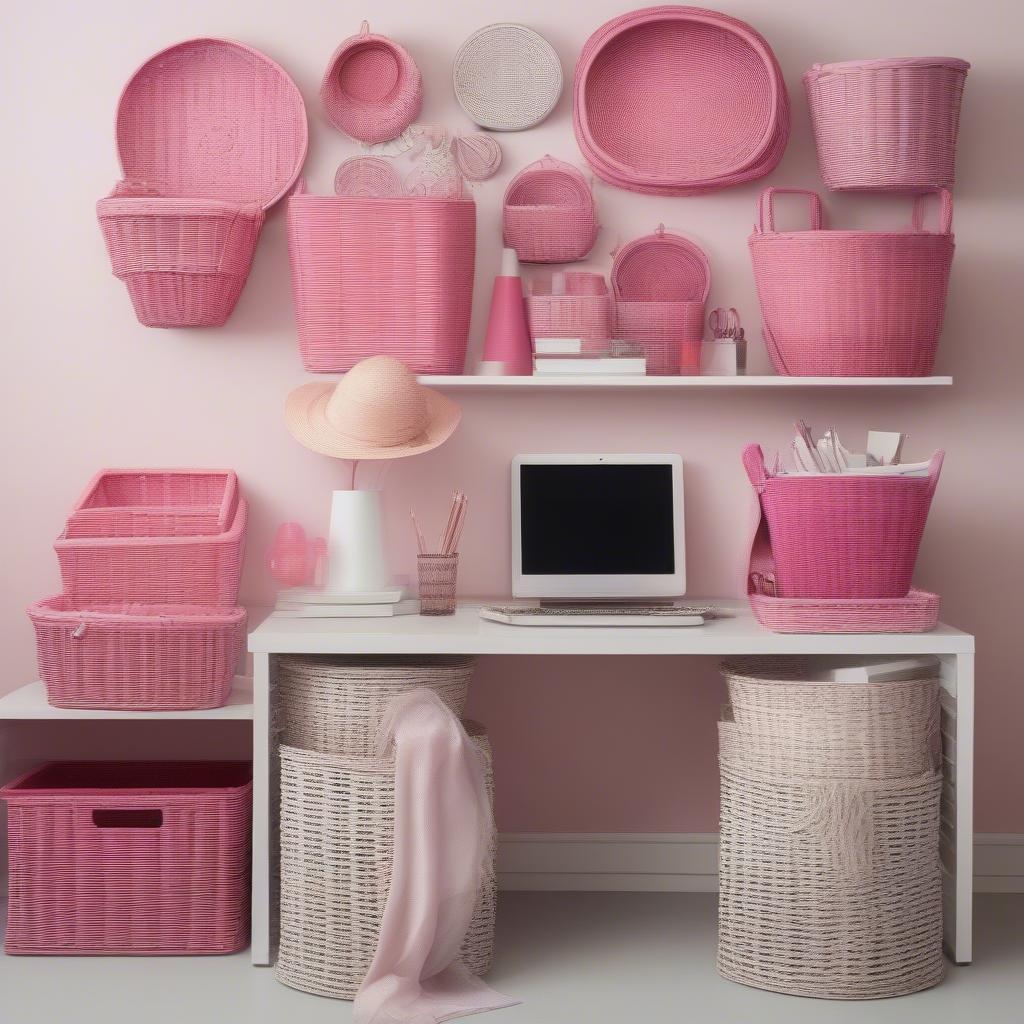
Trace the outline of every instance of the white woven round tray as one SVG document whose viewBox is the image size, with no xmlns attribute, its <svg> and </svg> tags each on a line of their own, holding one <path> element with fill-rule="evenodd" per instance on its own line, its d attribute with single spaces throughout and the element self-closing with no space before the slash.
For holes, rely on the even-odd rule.
<svg viewBox="0 0 1024 1024">
<path fill-rule="evenodd" d="M 482 127 L 502 131 L 516 131 L 532 127 L 544 120 L 558 102 L 563 83 L 560 61 L 552 46 L 539 34 L 523 25 L 500 23 L 481 28 L 464 42 L 457 53 L 453 67 L 454 90 L 458 102 L 473 121 Z"/>
</svg>

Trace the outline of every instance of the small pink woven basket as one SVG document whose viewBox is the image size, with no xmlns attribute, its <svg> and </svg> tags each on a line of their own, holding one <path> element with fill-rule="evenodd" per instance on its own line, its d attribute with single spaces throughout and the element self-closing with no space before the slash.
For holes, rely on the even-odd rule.
<svg viewBox="0 0 1024 1024">
<path fill-rule="evenodd" d="M 612 338 L 614 323 L 614 308 L 607 284 L 601 274 L 589 272 L 568 272 L 559 276 L 564 289 L 555 295 L 553 275 L 535 277 L 527 282 L 526 305 L 531 338 L 578 338 L 586 340 L 603 340 Z"/>
<path fill-rule="evenodd" d="M 28 773 L 0 790 L 8 806 L 9 887 L 5 953 L 17 955 L 188 955 L 233 953 L 247 946 L 249 930 L 249 841 L 252 797 L 251 766 L 244 762 L 54 762 Z"/>
<path fill-rule="evenodd" d="M 227 702 L 245 639 L 246 612 L 241 608 L 211 608 L 182 605 L 164 606 L 130 604 L 78 607 L 59 595 L 31 605 L 27 611 L 35 629 L 38 666 L 52 707 L 156 711 L 219 708 Z"/>
<path fill-rule="evenodd" d="M 510 182 L 505 193 L 503 207 L 503 233 L 505 246 L 515 249 L 520 261 L 535 263 L 564 263 L 584 259 L 594 246 L 598 231 L 597 215 L 590 184 L 582 173 L 572 165 L 548 155 L 522 170 Z"/>
<path fill-rule="evenodd" d="M 915 198 L 911 229 L 892 232 L 823 230 L 820 197 L 809 190 L 770 188 L 761 193 L 758 225 L 749 241 L 766 342 L 774 366 L 781 375 L 920 376 L 931 374 L 944 318 L 948 282 L 953 257 L 952 198 L 947 191 L 939 189 L 940 223 L 937 231 L 924 230 L 925 196 Z M 811 230 L 777 231 L 775 224 L 774 200 L 780 193 L 804 197 L 810 205 Z"/>
<path fill-rule="evenodd" d="M 952 57 L 886 59 L 814 65 L 804 76 L 822 176 L 829 190 L 920 192 L 940 187 L 952 189 L 955 178 L 955 158 L 962 94 L 970 63 Z"/>
</svg>

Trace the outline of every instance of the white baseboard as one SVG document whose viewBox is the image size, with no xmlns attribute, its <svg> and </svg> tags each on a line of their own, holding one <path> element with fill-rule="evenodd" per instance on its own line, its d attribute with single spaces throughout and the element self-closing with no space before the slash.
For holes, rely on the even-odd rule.
<svg viewBox="0 0 1024 1024">
<path fill-rule="evenodd" d="M 543 891 L 609 891 L 714 892 L 717 888 L 717 834 L 656 833 L 538 834 L 502 834 L 499 838 L 498 874 L 500 888 L 508 890 Z M 975 872 L 974 889 L 979 892 L 1024 892 L 1024 834 L 982 834 L 975 837 L 974 854 Z"/>
</svg>

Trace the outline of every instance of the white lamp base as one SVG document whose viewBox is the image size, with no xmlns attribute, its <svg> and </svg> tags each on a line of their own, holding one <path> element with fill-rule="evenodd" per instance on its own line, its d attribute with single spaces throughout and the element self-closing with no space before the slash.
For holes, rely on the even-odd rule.
<svg viewBox="0 0 1024 1024">
<path fill-rule="evenodd" d="M 333 492 L 328 542 L 328 577 L 324 593 L 338 595 L 351 594 L 368 595 L 392 590 L 383 541 L 383 527 L 380 491 L 343 490 Z"/>
</svg>

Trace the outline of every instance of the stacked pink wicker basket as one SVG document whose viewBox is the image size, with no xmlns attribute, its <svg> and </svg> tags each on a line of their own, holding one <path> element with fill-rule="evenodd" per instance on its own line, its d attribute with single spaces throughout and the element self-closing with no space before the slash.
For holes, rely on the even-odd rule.
<svg viewBox="0 0 1024 1024">
<path fill-rule="evenodd" d="M 248 510 L 233 472 L 224 470 L 106 470 L 96 476 L 70 514 L 64 531 L 55 544 L 63 582 L 63 594 L 33 604 L 27 611 L 35 628 L 39 668 L 52 706 L 136 710 L 178 710 L 220 707 L 227 702 L 245 636 L 246 611 L 237 604 Z"/>
</svg>

